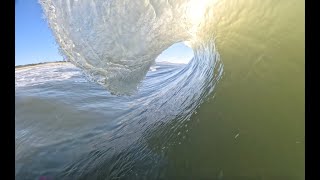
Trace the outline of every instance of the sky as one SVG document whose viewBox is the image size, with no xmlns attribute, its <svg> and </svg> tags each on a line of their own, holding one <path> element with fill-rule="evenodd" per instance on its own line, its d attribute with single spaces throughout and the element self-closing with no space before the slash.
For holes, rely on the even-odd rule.
<svg viewBox="0 0 320 180">
<path fill-rule="evenodd" d="M 186 64 L 191 60 L 194 54 L 193 53 L 192 49 L 188 47 L 182 42 L 180 43 L 176 43 L 171 46 L 161 53 L 156 59 L 156 61 L 160 61 L 158 62 L 165 61 L 175 63 Z"/>
<path fill-rule="evenodd" d="M 16 0 L 15 7 L 15 65 L 21 65 L 38 63 L 42 62 L 59 61 L 63 60 L 63 58 L 59 53 L 58 46 L 50 29 L 46 21 L 41 7 L 37 0 Z M 186 63 L 193 57 L 193 53 L 191 49 L 182 43 L 176 43 L 170 47 L 157 57 L 156 61 L 166 61 L 174 63 Z"/>
<path fill-rule="evenodd" d="M 55 42 L 54 36 L 49 28 L 47 23 L 43 17 L 44 15 L 40 5 L 37 0 L 16 0 L 15 9 L 15 65 L 31 64 L 35 63 L 51 61 L 59 61 L 63 60 L 62 56 L 58 53 L 58 46 Z"/>
</svg>

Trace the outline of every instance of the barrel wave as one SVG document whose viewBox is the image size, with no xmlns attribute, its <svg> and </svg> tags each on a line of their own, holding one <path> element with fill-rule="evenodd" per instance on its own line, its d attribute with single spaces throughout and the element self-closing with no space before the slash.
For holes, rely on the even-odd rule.
<svg viewBox="0 0 320 180">
<path fill-rule="evenodd" d="M 214 34 L 208 31 L 212 18 L 208 15 L 214 6 L 214 1 L 200 1 L 192 0 L 178 1 L 156 0 L 84 0 L 41 0 L 40 2 L 63 56 L 78 68 L 68 65 L 47 65 L 18 69 L 16 71 L 16 107 L 18 111 L 27 112 L 30 106 L 37 107 L 41 113 L 56 106 L 58 109 L 45 114 L 45 118 L 29 118 L 26 114 L 22 117 L 16 117 L 16 178 L 21 179 L 27 178 L 32 179 L 44 176 L 59 179 L 135 179 L 148 178 L 154 179 L 163 178 L 165 172 L 160 170 L 165 166 L 165 155 L 168 150 L 183 140 L 181 132 L 187 133 L 190 118 L 213 91 L 223 75 L 223 66 L 215 44 Z M 178 42 L 183 42 L 193 49 L 194 56 L 187 65 L 178 65 L 154 62 L 165 49 Z M 149 147 L 156 137 L 157 146 Z M 73 118 L 75 112 L 82 114 L 79 118 Z M 149 70 L 151 66 L 155 67 L 153 72 Z M 28 98 L 22 95 L 29 92 Z"/>
<path fill-rule="evenodd" d="M 193 0 L 176 1 L 158 0 L 152 0 L 148 1 L 142 0 L 133 1 L 129 0 L 105 0 L 95 1 L 91 0 L 85 1 L 68 0 L 64 1 L 48 0 L 41 1 L 41 3 L 50 25 L 60 46 L 63 55 L 71 62 L 82 69 L 88 76 L 88 78 L 104 86 L 108 91 L 118 95 L 129 95 L 135 93 L 140 83 L 159 54 L 173 44 L 179 42 L 186 42 L 196 53 L 197 64 L 201 61 L 210 61 L 202 50 L 213 51 L 206 49 L 214 46 L 208 44 L 213 43 L 214 36 L 208 37 L 208 32 L 204 35 L 203 28 L 207 31 L 214 18 L 205 14 L 211 11 L 216 1 L 203 0 L 199 1 Z M 207 68 L 216 68 L 211 65 Z M 213 52 L 213 56 L 217 52 Z"/>
<path fill-rule="evenodd" d="M 305 120 L 304 81 L 305 73 L 304 0 L 136 0 L 39 0 L 46 20 L 64 57 L 67 62 L 59 62 L 20 66 L 15 67 L 15 179 L 30 179 L 197 179 L 286 179 L 299 180 L 305 178 L 304 159 Z M 172 63 L 167 55 L 162 63 L 159 58 L 172 47 L 179 47 L 182 43 L 192 49 L 193 55 L 187 64 Z"/>
</svg>

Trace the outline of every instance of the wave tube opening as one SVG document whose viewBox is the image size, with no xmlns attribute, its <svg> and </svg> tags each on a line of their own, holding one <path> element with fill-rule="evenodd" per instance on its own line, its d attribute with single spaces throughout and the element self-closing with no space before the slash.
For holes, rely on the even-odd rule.
<svg viewBox="0 0 320 180">
<path fill-rule="evenodd" d="M 156 59 L 156 62 L 161 62 L 179 64 L 188 64 L 190 61 L 194 56 L 193 50 L 189 47 L 183 42 L 179 42 L 172 45 L 161 53 Z"/>
</svg>

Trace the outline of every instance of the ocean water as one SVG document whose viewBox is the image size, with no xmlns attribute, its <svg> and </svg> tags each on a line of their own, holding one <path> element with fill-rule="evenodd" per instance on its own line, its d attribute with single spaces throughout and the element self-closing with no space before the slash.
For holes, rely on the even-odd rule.
<svg viewBox="0 0 320 180">
<path fill-rule="evenodd" d="M 187 179 L 266 180 L 297 180 L 304 179 L 304 160 L 305 144 L 304 117 L 305 113 L 304 84 L 305 75 L 304 22 L 304 1 L 300 0 L 219 0 L 133 1 L 125 0 L 75 1 L 41 0 L 41 4 L 62 53 L 69 62 L 44 64 L 16 67 L 15 74 L 15 140 L 15 171 L 16 179 Z M 175 64 L 155 61 L 159 54 L 172 45 L 179 42 L 184 43 L 193 50 L 194 56 L 188 64 Z"/>
</svg>

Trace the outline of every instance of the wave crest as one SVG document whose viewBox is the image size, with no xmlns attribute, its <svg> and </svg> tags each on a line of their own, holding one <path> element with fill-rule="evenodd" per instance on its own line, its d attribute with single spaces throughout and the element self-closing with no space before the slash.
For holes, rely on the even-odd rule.
<svg viewBox="0 0 320 180">
<path fill-rule="evenodd" d="M 199 41 L 196 35 L 206 9 L 212 6 L 213 1 L 203 0 L 202 1 L 190 0 L 169 1 L 165 0 L 151 0 L 147 1 L 143 0 L 111 0 L 87 1 L 67 0 L 63 1 L 53 0 L 41 0 L 40 2 L 65 58 L 82 69 L 88 76 L 92 80 L 102 85 L 111 92 L 118 95 L 134 93 L 142 80 L 159 54 L 174 43 L 188 40 L 191 46 Z"/>
</svg>

